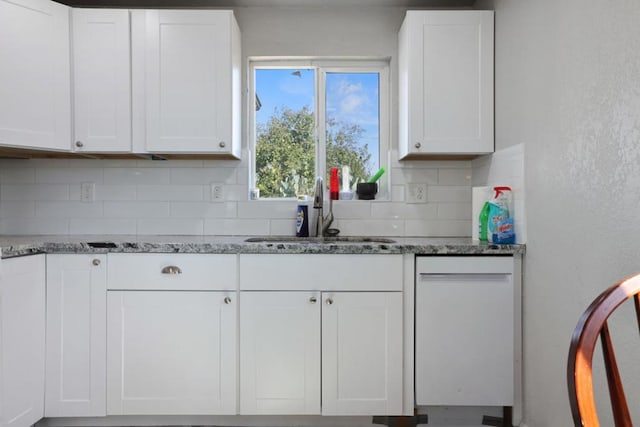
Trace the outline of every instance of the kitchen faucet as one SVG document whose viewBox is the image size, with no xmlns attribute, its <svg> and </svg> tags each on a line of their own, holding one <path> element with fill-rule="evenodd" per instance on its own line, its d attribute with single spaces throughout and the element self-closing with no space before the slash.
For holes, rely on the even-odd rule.
<svg viewBox="0 0 640 427">
<path fill-rule="evenodd" d="M 317 237 L 324 237 L 330 234 L 334 235 L 338 233 L 328 233 L 329 228 L 332 223 L 334 218 L 332 210 L 333 200 L 330 200 L 328 216 L 324 217 L 323 212 L 323 193 L 324 195 L 323 181 L 322 177 L 317 177 L 316 180 L 314 195 L 314 201 L 313 208 L 317 211 L 314 229 Z"/>
</svg>

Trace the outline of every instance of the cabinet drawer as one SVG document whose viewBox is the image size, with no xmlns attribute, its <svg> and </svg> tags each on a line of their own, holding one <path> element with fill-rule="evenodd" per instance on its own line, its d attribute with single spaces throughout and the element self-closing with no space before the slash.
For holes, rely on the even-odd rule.
<svg viewBox="0 0 640 427">
<path fill-rule="evenodd" d="M 240 290 L 313 290 L 336 291 L 358 290 L 381 291 L 401 291 L 403 287 L 402 255 L 365 255 L 293 254 L 281 255 L 259 254 L 242 254 L 240 258 Z"/>
<path fill-rule="evenodd" d="M 108 254 L 108 279 L 107 286 L 109 290 L 235 290 L 237 281 L 237 255 L 209 254 Z"/>
</svg>

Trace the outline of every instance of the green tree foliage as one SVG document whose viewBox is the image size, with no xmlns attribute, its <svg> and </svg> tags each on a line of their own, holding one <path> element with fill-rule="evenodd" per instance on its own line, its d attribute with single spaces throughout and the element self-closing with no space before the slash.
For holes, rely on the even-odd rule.
<svg viewBox="0 0 640 427">
<path fill-rule="evenodd" d="M 260 190 L 261 197 L 294 197 L 300 194 L 312 195 L 315 178 L 315 158 L 314 117 L 309 108 L 305 107 L 299 111 L 288 109 L 277 110 L 268 123 L 257 128 L 256 167 L 257 186 Z M 338 167 L 349 164 L 353 181 L 364 180 L 369 178 L 366 166 L 370 158 L 367 146 L 359 147 L 358 142 L 364 131 L 360 126 L 340 122 L 332 118 L 327 124 L 327 169 L 333 166 Z"/>
</svg>

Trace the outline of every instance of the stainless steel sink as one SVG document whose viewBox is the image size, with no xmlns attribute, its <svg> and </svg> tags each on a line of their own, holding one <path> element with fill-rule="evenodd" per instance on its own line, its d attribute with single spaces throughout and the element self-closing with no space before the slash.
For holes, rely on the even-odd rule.
<svg viewBox="0 0 640 427">
<path fill-rule="evenodd" d="M 316 237 L 307 237 L 301 238 L 286 236 L 265 236 L 261 237 L 255 237 L 247 238 L 244 242 L 253 243 L 295 243 L 312 244 L 335 243 L 360 243 L 389 244 L 396 243 L 396 241 L 388 238 L 372 237 L 347 236 L 341 237 L 326 237 L 322 238 Z"/>
</svg>

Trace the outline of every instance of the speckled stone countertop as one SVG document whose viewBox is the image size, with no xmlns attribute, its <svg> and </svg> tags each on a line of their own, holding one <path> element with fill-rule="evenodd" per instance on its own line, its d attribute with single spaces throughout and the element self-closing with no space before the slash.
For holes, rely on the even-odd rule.
<svg viewBox="0 0 640 427">
<path fill-rule="evenodd" d="M 420 255 L 506 255 L 525 254 L 525 245 L 497 245 L 475 242 L 468 238 L 442 238 L 386 237 L 374 238 L 352 237 L 328 238 L 321 242 L 316 238 L 299 239 L 289 236 L 170 236 L 154 235 L 150 236 L 104 235 L 60 236 L 0 236 L 0 247 L 2 258 L 6 258 L 41 253 L 77 254 L 88 253 L 233 253 L 331 254 L 393 254 L 412 253 Z"/>
</svg>

